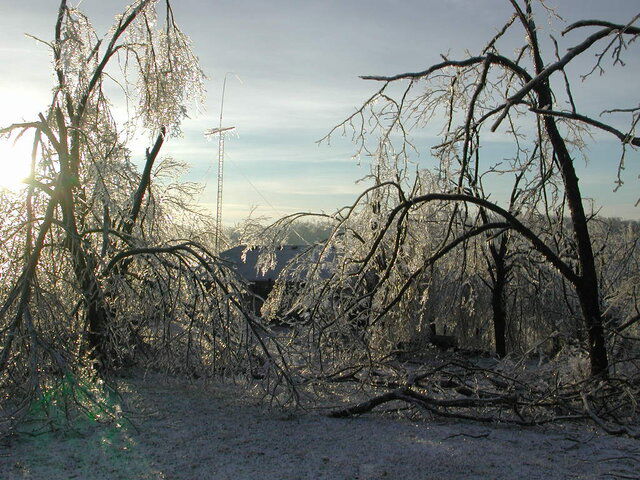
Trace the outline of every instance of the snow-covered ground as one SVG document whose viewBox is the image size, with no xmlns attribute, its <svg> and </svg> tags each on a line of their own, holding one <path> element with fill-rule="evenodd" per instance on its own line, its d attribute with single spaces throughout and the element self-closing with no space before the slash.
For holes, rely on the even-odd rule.
<svg viewBox="0 0 640 480">
<path fill-rule="evenodd" d="M 229 387 L 195 384 L 153 376 L 124 382 L 125 395 L 134 425 L 120 428 L 95 424 L 75 432 L 16 439 L 0 446 L 0 479 L 206 479 L 225 480 L 262 479 L 266 480 L 305 479 L 553 479 L 640 478 L 640 441 L 602 435 L 588 427 L 519 428 L 454 422 L 399 419 L 377 414 L 350 419 L 332 419 L 316 414 L 267 411 Z"/>
</svg>

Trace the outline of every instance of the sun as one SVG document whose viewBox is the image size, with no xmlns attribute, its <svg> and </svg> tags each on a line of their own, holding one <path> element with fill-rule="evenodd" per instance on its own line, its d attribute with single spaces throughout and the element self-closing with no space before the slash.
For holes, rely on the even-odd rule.
<svg viewBox="0 0 640 480">
<path fill-rule="evenodd" d="M 6 189 L 15 191 L 25 187 L 24 180 L 29 176 L 30 172 L 31 155 L 32 145 L 28 138 L 20 138 L 14 143 L 14 139 L 0 138 L 0 189 Z"/>
</svg>

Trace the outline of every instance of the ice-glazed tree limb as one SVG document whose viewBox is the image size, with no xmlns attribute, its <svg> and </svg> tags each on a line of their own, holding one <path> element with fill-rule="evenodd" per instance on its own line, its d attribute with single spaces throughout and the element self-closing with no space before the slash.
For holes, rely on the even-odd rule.
<svg viewBox="0 0 640 480">
<path fill-rule="evenodd" d="M 580 114 L 576 112 L 568 112 L 544 109 L 530 108 L 531 111 L 538 114 L 564 118 L 585 123 L 612 134 L 618 138 L 623 144 L 629 144 L 640 148 L 640 137 L 636 137 L 630 134 L 626 134 L 619 130 L 603 122 L 594 119 L 585 115 Z"/>
</svg>

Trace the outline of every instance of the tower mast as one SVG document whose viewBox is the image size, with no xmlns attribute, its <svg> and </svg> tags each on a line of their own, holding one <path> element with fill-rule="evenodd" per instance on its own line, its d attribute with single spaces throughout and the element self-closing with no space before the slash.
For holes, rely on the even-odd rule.
<svg viewBox="0 0 640 480">
<path fill-rule="evenodd" d="M 236 128 L 234 127 L 223 127 L 223 115 L 224 99 L 226 86 L 227 74 L 226 74 L 223 81 L 223 85 L 219 123 L 219 127 L 210 130 L 204 133 L 208 135 L 213 135 L 217 134 L 219 136 L 218 153 L 217 184 L 216 209 L 215 232 L 215 240 L 214 247 L 217 254 L 220 250 L 220 246 L 222 226 L 223 175 L 224 169 L 224 145 L 225 133 Z"/>
</svg>

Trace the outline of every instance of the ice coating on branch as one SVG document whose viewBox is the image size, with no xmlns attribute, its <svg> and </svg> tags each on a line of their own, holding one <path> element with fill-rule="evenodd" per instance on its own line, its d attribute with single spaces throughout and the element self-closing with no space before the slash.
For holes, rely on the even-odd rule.
<svg viewBox="0 0 640 480">
<path fill-rule="evenodd" d="M 86 89 L 90 80 L 90 76 L 96 64 L 97 56 L 92 54 L 93 45 L 96 40 L 95 30 L 88 19 L 81 11 L 74 9 L 69 9 L 62 22 L 59 60 L 56 66 L 64 72 L 66 82 L 63 88 L 73 96 L 78 96 Z"/>
<path fill-rule="evenodd" d="M 127 39 L 138 76 L 135 87 L 138 103 L 138 113 L 145 127 L 153 132 L 158 132 L 163 125 L 174 135 L 180 135 L 180 123 L 186 116 L 190 101 L 196 106 L 201 105 L 204 99 L 204 75 L 199 65 L 198 60 L 191 48 L 191 40 L 176 26 L 171 8 L 167 11 L 165 21 L 159 23 L 156 2 L 148 2 L 127 32 Z"/>
</svg>

